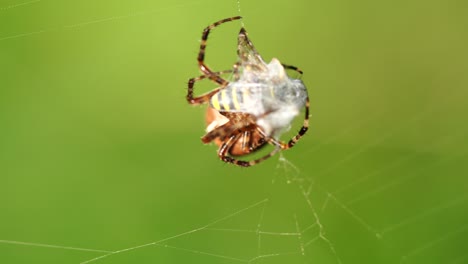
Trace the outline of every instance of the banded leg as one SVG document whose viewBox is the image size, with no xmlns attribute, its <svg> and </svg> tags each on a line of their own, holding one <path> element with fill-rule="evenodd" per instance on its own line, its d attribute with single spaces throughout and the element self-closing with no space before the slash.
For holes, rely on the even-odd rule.
<svg viewBox="0 0 468 264">
<path fill-rule="evenodd" d="M 197 97 L 194 97 L 194 86 L 196 82 L 210 77 L 206 75 L 201 75 L 201 76 L 189 79 L 188 84 L 188 90 L 186 98 L 189 104 L 197 105 L 205 103 L 216 93 L 223 88 L 228 84 L 228 82 L 224 80 L 221 84 L 221 86 L 211 91 L 210 92 Z M 212 73 L 217 76 L 228 73 L 232 73 L 234 71 L 232 70 L 227 70 L 223 71 L 217 72 Z"/>
<path fill-rule="evenodd" d="M 248 161 L 243 160 L 239 160 L 227 155 L 227 154 L 239 137 L 239 133 L 238 135 L 234 135 L 232 136 L 225 142 L 221 146 L 218 151 L 218 155 L 221 160 L 227 163 L 231 163 L 238 166 L 245 167 L 249 167 L 257 164 L 273 156 L 282 149 L 281 148 L 280 146 L 276 146 L 274 150 L 264 156 L 254 160 Z"/>
<path fill-rule="evenodd" d="M 239 16 L 234 16 L 236 17 L 227 18 L 216 22 L 210 25 L 203 30 L 198 58 L 197 58 L 200 70 L 211 79 L 221 84 L 223 84 L 217 81 L 220 81 L 212 71 L 205 63 L 204 61 L 205 57 L 206 43 L 207 43 L 208 36 L 211 30 L 220 25 L 224 23 L 240 19 L 243 17 Z"/>
<path fill-rule="evenodd" d="M 260 128 L 257 128 L 257 132 L 258 130 L 268 142 L 269 143 L 273 145 L 278 146 L 283 150 L 285 150 L 293 147 L 307 131 L 309 126 L 309 108 L 310 104 L 308 96 L 306 99 L 305 110 L 305 114 L 303 124 L 296 135 L 287 142 L 289 143 L 282 142 L 270 137 L 263 132 Z"/>
<path fill-rule="evenodd" d="M 233 163 L 234 160 L 235 159 L 227 155 L 229 152 L 241 135 L 242 134 L 235 134 L 237 135 L 233 135 L 219 147 L 218 152 L 218 157 L 223 161 L 227 163 Z"/>
<path fill-rule="evenodd" d="M 282 66 L 286 69 L 293 70 L 299 73 L 300 75 L 301 78 L 303 74 L 303 71 L 297 67 L 292 65 L 282 64 Z"/>
<path fill-rule="evenodd" d="M 286 146 L 285 142 L 282 145 L 282 149 L 288 149 L 294 146 L 301 137 L 307 132 L 309 125 L 309 104 L 310 106 L 309 98 L 306 99 L 305 111 L 305 115 L 303 125 L 300 130 L 299 130 L 297 135 L 290 139 Z M 290 65 L 284 64 L 282 64 L 285 69 L 288 69 L 293 70 L 299 73 L 302 78 L 303 71 L 298 68 L 298 67 Z"/>
<path fill-rule="evenodd" d="M 221 126 L 214 129 L 206 134 L 201 138 L 202 142 L 206 144 L 209 143 L 217 138 L 218 138 L 223 141 L 225 140 L 227 136 L 229 136 L 233 134 L 240 134 L 236 132 L 239 131 L 246 131 L 255 129 L 256 125 L 252 122 L 247 120 L 246 121 L 238 122 L 232 123 L 234 122 L 229 122 Z"/>
<path fill-rule="evenodd" d="M 235 157 L 243 156 L 255 152 L 263 147 L 266 143 L 266 141 L 256 129 L 248 130 L 241 132 L 241 135 L 236 141 L 228 152 L 229 155 Z"/>
<path fill-rule="evenodd" d="M 297 135 L 290 139 L 287 145 L 282 146 L 282 149 L 288 149 L 294 146 L 301 137 L 307 132 L 309 125 L 309 106 L 310 104 L 309 99 L 307 96 L 305 107 L 305 114 L 303 124 L 299 131 Z"/>
<path fill-rule="evenodd" d="M 249 149 L 252 143 L 251 132 L 252 131 L 245 131 L 242 133 L 241 140 L 242 138 L 241 145 L 241 150 L 245 153 L 247 153 L 251 150 Z"/>
</svg>

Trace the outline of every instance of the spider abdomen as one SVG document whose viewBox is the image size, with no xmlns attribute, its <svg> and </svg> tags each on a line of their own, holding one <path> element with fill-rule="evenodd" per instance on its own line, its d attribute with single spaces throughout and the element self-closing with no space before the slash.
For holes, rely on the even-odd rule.
<svg viewBox="0 0 468 264">
<path fill-rule="evenodd" d="M 228 153 L 233 156 L 241 156 L 249 154 L 254 152 L 262 147 L 267 143 L 264 139 L 264 136 L 256 129 L 240 129 L 241 130 L 237 135 L 234 140 L 231 147 L 229 148 Z M 237 119 L 241 119 L 244 114 L 236 113 L 224 113 L 230 117 L 229 119 L 225 116 L 212 107 L 208 107 L 205 118 L 207 126 L 207 132 L 210 132 L 217 128 L 221 126 L 233 126 L 229 122 L 230 119 L 235 121 Z M 227 140 L 219 136 L 212 141 L 220 148 Z"/>
</svg>

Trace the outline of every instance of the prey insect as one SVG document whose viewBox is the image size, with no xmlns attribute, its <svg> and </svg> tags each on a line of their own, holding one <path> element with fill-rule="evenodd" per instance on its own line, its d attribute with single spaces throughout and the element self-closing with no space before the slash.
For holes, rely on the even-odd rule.
<svg viewBox="0 0 468 264">
<path fill-rule="evenodd" d="M 294 70 L 302 74 L 301 70 L 294 66 L 282 64 L 274 57 L 270 63 L 266 63 L 259 54 L 248 37 L 246 30 L 242 27 L 239 33 L 237 51 L 238 59 L 232 69 L 223 71 L 213 71 L 205 64 L 205 53 L 209 33 L 216 27 L 224 23 L 241 19 L 240 15 L 218 21 L 210 25 L 203 30 L 197 61 L 202 75 L 188 80 L 188 92 L 186 98 L 190 105 L 208 104 L 206 119 L 207 126 L 206 133 L 202 138 L 202 142 L 206 144 L 212 142 L 219 146 L 218 153 L 219 158 L 225 162 L 244 167 L 255 165 L 271 157 L 280 151 L 292 148 L 307 131 L 309 124 L 309 97 L 304 83 L 299 79 L 290 78 L 286 73 L 286 69 Z M 282 132 L 289 129 L 293 120 L 300 112 L 302 108 L 306 109 L 303 123 L 297 134 L 286 143 L 278 139 Z M 209 92 L 199 96 L 194 95 L 194 83 L 206 79 L 218 84 L 218 87 Z M 255 152 L 268 144 L 272 145 L 274 149 L 264 156 L 251 160 L 242 160 L 238 158 Z M 228 81 L 220 76 L 229 73 L 233 75 L 232 80 Z"/>
</svg>

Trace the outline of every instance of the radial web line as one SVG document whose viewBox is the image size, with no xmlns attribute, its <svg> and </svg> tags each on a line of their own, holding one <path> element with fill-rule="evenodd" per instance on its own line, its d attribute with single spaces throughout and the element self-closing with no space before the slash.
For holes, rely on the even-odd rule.
<svg viewBox="0 0 468 264">
<path fill-rule="evenodd" d="M 283 236 L 299 236 L 300 234 L 301 233 L 293 232 L 274 232 L 255 230 L 241 229 L 221 228 L 207 228 L 204 230 L 218 231 L 225 232 L 229 232 L 248 233 L 252 233 L 264 235 Z"/>
<path fill-rule="evenodd" d="M 239 15 L 242 16 L 241 7 L 241 1 L 239 0 L 237 0 L 237 6 Z M 243 19 L 241 19 L 240 22 L 242 27 L 246 27 L 245 26 Z"/>
<path fill-rule="evenodd" d="M 298 252 L 286 252 L 284 253 L 279 253 L 267 254 L 254 257 L 255 258 L 250 259 L 248 263 L 251 263 L 261 259 L 276 257 L 280 256 L 289 255 L 296 255 L 300 253 Z"/>
<path fill-rule="evenodd" d="M 42 1 L 40 0 L 34 0 L 30 1 L 16 4 L 9 5 L 5 7 L 0 7 L 0 11 L 4 11 L 15 8 L 31 4 L 36 3 Z"/>
<path fill-rule="evenodd" d="M 468 254 L 464 255 L 461 255 L 463 256 L 456 258 L 453 260 L 445 264 L 460 264 L 467 263 L 468 261 Z"/>
<path fill-rule="evenodd" d="M 373 227 L 355 213 L 342 202 L 338 200 L 335 196 L 330 193 L 329 192 L 327 197 L 329 197 L 331 201 L 332 200 L 346 212 L 351 216 L 357 221 L 371 233 L 375 235 L 377 238 L 381 238 L 381 234 Z"/>
<path fill-rule="evenodd" d="M 201 5 L 201 3 L 196 2 L 188 3 L 170 6 L 164 8 L 145 10 L 132 12 L 127 14 L 105 17 L 98 19 L 81 22 L 72 24 L 48 28 L 29 32 L 22 33 L 6 36 L 0 37 L 0 41 L 30 36 L 45 33 L 49 33 L 58 31 L 69 30 L 90 25 L 107 22 L 135 17 L 137 17 L 154 13 L 163 13 L 170 9 L 179 8 L 185 7 L 189 5 L 193 6 L 194 5 Z"/>
<path fill-rule="evenodd" d="M 312 223 L 314 224 L 310 225 L 302 230 L 300 233 L 303 234 L 309 230 L 310 230 L 316 226 L 318 225 L 316 223 Z"/>
<path fill-rule="evenodd" d="M 198 232 L 225 220 L 242 213 L 245 211 L 266 203 L 268 199 L 263 200 L 231 214 L 213 221 L 208 224 L 201 227 L 184 232 L 173 236 L 169 237 L 153 242 L 119 250 L 111 252 L 107 254 L 82 262 L 81 264 L 91 263 L 110 256 L 142 248 L 156 245 L 176 238 L 185 236 L 193 233 Z"/>
<path fill-rule="evenodd" d="M 305 256 L 304 243 L 303 245 L 302 237 L 300 231 L 299 223 L 298 222 L 297 216 L 298 215 L 294 214 L 294 218 L 296 226 L 297 233 L 299 234 L 298 237 L 298 238 L 300 245 L 301 254 L 304 256 Z"/>
<path fill-rule="evenodd" d="M 262 234 L 259 232 L 261 232 L 261 228 L 263 221 L 266 207 L 266 203 L 264 203 L 259 218 L 259 220 L 257 226 L 256 232 L 257 240 L 257 255 L 259 256 L 261 253 L 261 242 Z"/>
<path fill-rule="evenodd" d="M 363 200 L 367 199 L 372 196 L 374 196 L 387 190 L 393 187 L 397 186 L 421 176 L 428 167 L 421 167 L 415 172 L 414 172 L 409 176 L 402 179 L 397 179 L 393 181 L 386 184 L 380 186 L 369 192 L 363 194 L 349 201 L 347 204 L 350 205 L 354 204 Z M 452 160 L 464 155 L 463 153 L 462 155 L 458 155 L 453 157 L 444 157 L 435 161 L 429 165 L 429 169 L 434 167 L 439 166 L 444 163 Z"/>
<path fill-rule="evenodd" d="M 345 163 L 349 161 L 370 149 L 378 145 L 394 135 L 399 132 L 402 128 L 407 126 L 402 125 L 397 128 L 395 128 L 382 135 L 380 135 L 375 139 L 369 143 L 362 146 L 353 151 L 334 163 L 334 164 L 330 165 L 325 169 L 318 173 L 316 177 L 330 176 L 333 171 L 337 168 L 339 168 Z M 420 120 L 430 112 L 429 110 L 425 110 L 416 114 L 409 119 L 404 122 L 410 124 Z"/>
<path fill-rule="evenodd" d="M 325 233 L 324 228 L 320 221 L 316 211 L 312 203 L 307 195 L 305 188 L 300 184 L 299 183 L 299 187 L 309 207 L 310 208 L 315 219 L 315 223 L 318 225 L 319 229 L 319 237 L 326 243 L 327 243 L 332 253 L 335 257 L 338 263 L 340 264 L 342 263 L 340 258 L 339 257 L 333 244 L 329 239 L 325 237 Z"/>
<path fill-rule="evenodd" d="M 55 245 L 39 243 L 35 243 L 19 241 L 7 240 L 0 240 L 0 244 L 10 244 L 28 246 L 36 247 L 53 248 L 78 251 L 95 252 L 106 253 L 110 253 L 113 251 L 94 249 L 82 248 L 76 247 L 72 247 Z"/>
<path fill-rule="evenodd" d="M 197 250 L 190 249 L 179 247 L 173 246 L 166 244 L 156 244 L 156 246 L 178 250 L 192 253 L 197 254 L 205 255 L 208 256 L 213 257 L 230 260 L 247 263 L 250 261 L 247 259 L 241 259 L 229 256 L 222 255 L 208 252 Z"/>
<path fill-rule="evenodd" d="M 365 181 L 365 180 L 383 173 L 384 172 L 390 170 L 408 162 L 418 156 L 419 152 L 412 152 L 411 154 L 405 155 L 399 159 L 396 159 L 390 162 L 389 165 L 382 167 L 384 168 L 377 169 L 368 173 L 352 182 L 348 184 L 338 188 L 334 191 L 331 192 L 334 194 L 338 194 L 353 187 L 359 183 Z M 428 142 L 428 146 L 424 148 L 424 151 L 429 151 L 433 150 L 438 147 L 447 145 L 451 142 L 456 142 L 458 137 L 464 138 L 466 133 L 465 131 L 458 131 L 458 133 L 445 135 L 442 139 L 435 141 Z"/>
<path fill-rule="evenodd" d="M 455 199 L 450 201 L 450 202 L 439 205 L 423 212 L 407 218 L 400 222 L 387 227 L 382 229 L 381 234 L 389 233 L 409 224 L 411 224 L 423 219 L 427 218 L 429 216 L 434 215 L 440 213 L 440 212 L 463 203 L 467 201 L 468 200 L 468 196 L 464 195 Z"/>
<path fill-rule="evenodd" d="M 304 248 L 306 248 L 310 245 L 319 240 L 321 239 L 319 238 L 321 237 L 317 236 L 313 238 L 304 244 Z"/>
<path fill-rule="evenodd" d="M 402 257 L 400 262 L 403 263 L 407 263 L 408 259 L 409 259 L 420 254 L 425 251 L 429 250 L 429 249 L 434 247 L 443 242 L 452 238 L 457 235 L 462 233 L 468 230 L 468 225 L 465 225 L 460 228 L 456 230 L 449 232 L 445 233 L 444 235 L 434 239 L 412 250 Z"/>
</svg>

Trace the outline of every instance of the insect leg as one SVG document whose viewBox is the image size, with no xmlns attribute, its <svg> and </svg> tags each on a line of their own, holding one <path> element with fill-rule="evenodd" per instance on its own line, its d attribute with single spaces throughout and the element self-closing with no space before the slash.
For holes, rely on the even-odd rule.
<svg viewBox="0 0 468 264">
<path fill-rule="evenodd" d="M 220 90 L 226 86 L 224 85 L 213 90 L 207 93 L 197 97 L 194 97 L 194 86 L 196 82 L 207 78 L 211 79 L 213 78 L 206 75 L 201 75 L 201 76 L 189 79 L 188 83 L 188 87 L 187 94 L 186 98 L 189 104 L 192 104 L 196 105 L 206 103 L 211 97 L 212 96 Z M 216 76 L 217 76 L 228 73 L 232 73 L 234 71 L 232 70 L 226 70 L 224 71 L 216 72 L 212 73 Z M 227 81 L 225 81 L 226 83 L 227 85 Z M 222 79 L 221 77 L 218 78 Z"/>
</svg>

